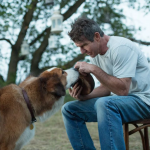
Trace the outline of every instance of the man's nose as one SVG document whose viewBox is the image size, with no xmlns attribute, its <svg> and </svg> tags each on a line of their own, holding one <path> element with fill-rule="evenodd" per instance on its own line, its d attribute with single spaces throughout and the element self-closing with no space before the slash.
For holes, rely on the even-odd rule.
<svg viewBox="0 0 150 150">
<path fill-rule="evenodd" d="M 80 49 L 81 53 L 83 54 L 87 51 L 85 49 L 81 48 Z"/>
</svg>

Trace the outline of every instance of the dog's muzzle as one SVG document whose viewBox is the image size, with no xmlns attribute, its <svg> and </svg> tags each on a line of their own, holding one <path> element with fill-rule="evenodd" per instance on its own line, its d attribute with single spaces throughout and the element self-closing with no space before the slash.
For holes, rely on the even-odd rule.
<svg viewBox="0 0 150 150">
<path fill-rule="evenodd" d="M 79 74 L 78 69 L 74 68 L 71 69 L 65 70 L 65 71 L 67 74 L 67 82 L 66 89 L 70 88 L 75 85 L 75 82 L 76 84 L 79 78 Z"/>
</svg>

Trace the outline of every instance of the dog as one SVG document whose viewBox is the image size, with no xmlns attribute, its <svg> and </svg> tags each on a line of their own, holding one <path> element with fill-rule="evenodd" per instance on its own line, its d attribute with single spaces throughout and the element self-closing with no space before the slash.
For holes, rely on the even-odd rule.
<svg viewBox="0 0 150 150">
<path fill-rule="evenodd" d="M 66 90 L 76 83 L 79 79 L 79 72 L 74 69 L 63 70 L 59 68 L 52 68 L 41 73 L 39 77 L 35 77 L 31 76 L 28 77 L 21 83 L 19 85 L 11 84 L 0 89 L 0 150 L 19 150 L 25 145 L 27 145 L 30 140 L 34 137 L 35 131 L 35 125 L 34 123 L 37 119 L 43 122 L 50 117 L 56 112 L 60 109 L 64 102 L 64 98 L 66 93 Z"/>
</svg>

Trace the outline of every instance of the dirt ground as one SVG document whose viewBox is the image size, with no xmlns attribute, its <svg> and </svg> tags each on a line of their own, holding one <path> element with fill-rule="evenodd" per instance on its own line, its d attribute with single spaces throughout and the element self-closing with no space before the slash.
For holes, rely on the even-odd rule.
<svg viewBox="0 0 150 150">
<path fill-rule="evenodd" d="M 36 133 L 34 139 L 26 146 L 21 150 L 72 150 L 72 148 L 68 139 L 64 126 L 60 110 L 59 112 L 50 118 L 50 119 L 43 123 L 37 122 L 36 125 Z M 87 126 L 94 142 L 94 144 L 97 150 L 101 149 L 100 148 L 99 139 L 97 129 L 97 124 L 95 123 L 88 123 Z M 130 150 L 142 150 L 142 146 L 140 137 L 139 133 L 135 133 L 134 135 L 131 135 L 129 141 L 130 141 L 129 146 L 130 146 Z M 133 126 L 130 126 L 130 128 L 133 128 Z"/>
</svg>

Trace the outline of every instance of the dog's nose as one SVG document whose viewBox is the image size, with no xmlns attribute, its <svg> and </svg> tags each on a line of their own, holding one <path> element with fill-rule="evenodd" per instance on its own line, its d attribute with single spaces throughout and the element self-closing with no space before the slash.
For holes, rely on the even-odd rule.
<svg viewBox="0 0 150 150">
<path fill-rule="evenodd" d="M 72 68 L 76 71 L 78 71 L 78 68 Z"/>
</svg>

